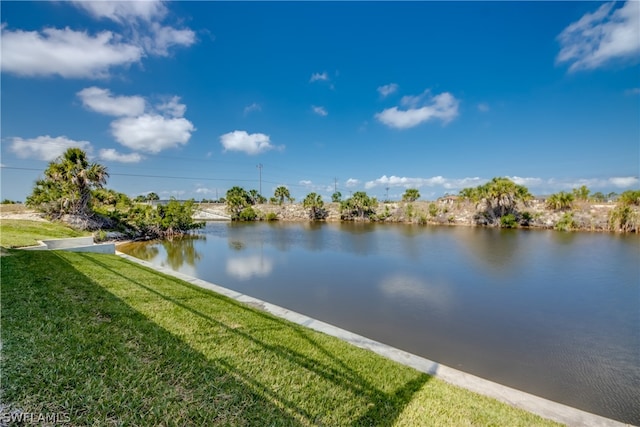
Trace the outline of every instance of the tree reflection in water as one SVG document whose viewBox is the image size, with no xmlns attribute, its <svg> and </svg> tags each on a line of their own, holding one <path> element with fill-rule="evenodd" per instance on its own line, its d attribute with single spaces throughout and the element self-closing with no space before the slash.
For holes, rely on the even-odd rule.
<svg viewBox="0 0 640 427">
<path fill-rule="evenodd" d="M 206 236 L 202 235 L 188 235 L 183 237 L 166 240 L 161 241 L 162 245 L 165 250 L 167 257 L 165 262 L 173 269 L 177 271 L 186 263 L 187 265 L 194 266 L 201 258 L 201 254 L 196 250 L 195 243 L 197 241 L 206 240 Z"/>
<path fill-rule="evenodd" d="M 159 255 L 159 250 L 157 246 L 158 241 L 149 241 L 145 242 L 135 242 L 125 243 L 118 246 L 118 250 L 132 256 L 146 261 L 150 261 Z"/>
</svg>

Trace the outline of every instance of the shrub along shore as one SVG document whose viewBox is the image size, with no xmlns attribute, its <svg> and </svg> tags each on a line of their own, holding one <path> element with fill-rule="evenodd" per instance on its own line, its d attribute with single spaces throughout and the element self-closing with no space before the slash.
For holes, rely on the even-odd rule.
<svg viewBox="0 0 640 427">
<path fill-rule="evenodd" d="M 55 414 L 72 425 L 368 425 L 555 425 L 550 421 L 483 396 L 461 389 L 332 337 L 308 329 L 112 255 L 3 249 L 23 241 L 41 237 L 35 225 L 7 236 L 3 220 L 0 230 L 2 238 L 2 341 L 3 405 L 0 409 L 1 419 L 22 414 Z M 44 222 L 41 233 L 52 233 Z"/>
</svg>

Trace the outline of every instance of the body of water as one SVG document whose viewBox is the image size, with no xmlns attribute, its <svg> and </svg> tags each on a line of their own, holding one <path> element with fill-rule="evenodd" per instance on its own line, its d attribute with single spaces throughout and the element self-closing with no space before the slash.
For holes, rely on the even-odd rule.
<svg viewBox="0 0 640 427">
<path fill-rule="evenodd" d="M 209 223 L 199 236 L 178 240 L 127 244 L 118 248 L 129 254 L 305 314 L 365 336 L 458 369 L 521 390 L 594 413 L 633 424 L 640 424 L 640 238 L 636 235 L 624 235 L 473 228 L 372 224 Z"/>
</svg>

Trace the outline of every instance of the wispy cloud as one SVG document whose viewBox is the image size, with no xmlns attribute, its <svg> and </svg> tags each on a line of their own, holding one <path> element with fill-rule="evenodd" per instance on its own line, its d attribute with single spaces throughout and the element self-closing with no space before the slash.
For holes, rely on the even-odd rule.
<svg viewBox="0 0 640 427">
<path fill-rule="evenodd" d="M 316 114 L 322 116 L 327 116 L 328 114 L 328 113 L 324 107 L 320 106 L 313 106 L 312 104 L 312 111 Z"/>
<path fill-rule="evenodd" d="M 478 111 L 483 112 L 489 112 L 490 110 L 490 108 L 488 104 L 486 103 L 479 103 L 477 106 Z"/>
<path fill-rule="evenodd" d="M 84 10 L 95 18 L 100 19 L 105 18 L 123 24 L 128 23 L 132 23 L 139 20 L 148 22 L 163 19 L 168 12 L 162 1 L 157 0 L 135 1 L 86 1 L 72 1 L 75 6 Z"/>
<path fill-rule="evenodd" d="M 328 81 L 329 79 L 328 73 L 327 72 L 323 72 L 321 73 L 313 73 L 310 78 L 310 82 L 323 81 Z"/>
<path fill-rule="evenodd" d="M 328 193 L 333 192 L 335 186 L 326 184 L 317 184 L 310 180 L 299 180 L 298 185 L 304 186 L 307 191 L 311 191 L 321 193 Z"/>
<path fill-rule="evenodd" d="M 563 30 L 558 37 L 561 49 L 556 58 L 556 63 L 569 63 L 569 72 L 598 68 L 606 65 L 614 61 L 627 61 L 631 63 L 636 63 L 640 57 L 640 38 L 637 33 L 640 26 L 640 2 L 631 0 L 619 7 L 613 2 L 606 3 L 600 6 L 595 12 L 586 14 Z"/>
<path fill-rule="evenodd" d="M 108 19 L 122 25 L 131 38 L 149 54 L 160 56 L 168 56 L 170 47 L 178 46 L 188 47 L 196 42 L 195 32 L 188 28 L 175 28 L 161 23 L 168 15 L 168 10 L 163 1 L 159 0 L 131 1 L 83 1 L 72 2 L 78 7 L 84 10 L 96 19 Z"/>
<path fill-rule="evenodd" d="M 257 103 L 256 104 L 255 102 L 250 105 L 246 106 L 244 109 L 244 115 L 246 115 L 252 112 L 258 112 L 262 111 L 262 107 Z"/>
<path fill-rule="evenodd" d="M 248 134 L 246 131 L 241 131 L 237 130 L 232 132 L 227 133 L 220 136 L 220 141 L 224 148 L 224 151 L 239 151 L 250 155 L 254 155 L 278 148 L 272 144 L 269 136 L 261 133 Z"/>
<path fill-rule="evenodd" d="M 381 112 L 376 114 L 375 118 L 387 126 L 399 129 L 405 129 L 410 128 L 431 120 L 439 120 L 444 124 L 448 123 L 457 117 L 459 101 L 451 94 L 447 92 L 432 96 L 428 90 L 422 94 L 415 96 L 404 96 L 401 100 L 401 105 L 407 108 L 403 110 L 396 107 L 386 109 Z"/>
<path fill-rule="evenodd" d="M 348 188 L 352 188 L 357 186 L 360 184 L 360 180 L 354 178 L 350 178 L 345 182 L 345 186 Z"/>
<path fill-rule="evenodd" d="M 640 95 L 640 88 L 633 88 L 625 90 L 625 95 L 631 96 L 634 95 Z"/>
<path fill-rule="evenodd" d="M 380 94 L 382 97 L 386 97 L 391 94 L 395 93 L 398 89 L 398 85 L 395 83 L 389 83 L 391 84 L 384 85 L 377 88 L 377 90 Z"/>
</svg>

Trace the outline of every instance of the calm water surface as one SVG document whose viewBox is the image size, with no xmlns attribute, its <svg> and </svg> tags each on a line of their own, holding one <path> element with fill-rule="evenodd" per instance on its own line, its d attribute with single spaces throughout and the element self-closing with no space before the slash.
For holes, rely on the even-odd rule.
<svg viewBox="0 0 640 427">
<path fill-rule="evenodd" d="M 396 225 L 350 224 L 209 223 L 200 236 L 172 242 L 135 243 L 118 248 L 129 254 L 308 315 L 365 336 L 464 371 L 574 407 L 633 424 L 640 424 L 640 237 L 605 234 Z"/>
</svg>

